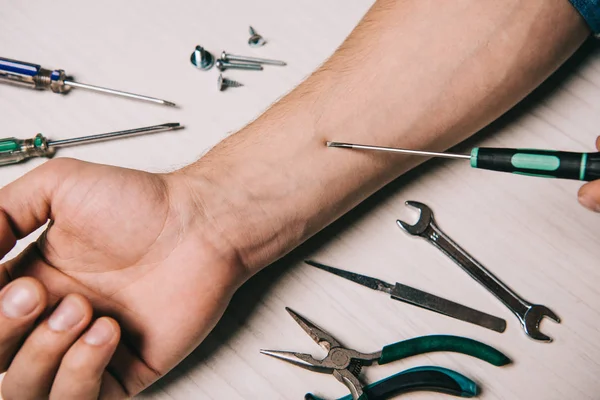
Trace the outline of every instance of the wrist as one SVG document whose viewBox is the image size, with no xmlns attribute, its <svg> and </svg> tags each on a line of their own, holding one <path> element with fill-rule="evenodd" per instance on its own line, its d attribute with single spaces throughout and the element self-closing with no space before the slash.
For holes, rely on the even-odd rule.
<svg viewBox="0 0 600 400">
<path fill-rule="evenodd" d="M 235 288 L 244 283 L 251 275 L 240 255 L 234 242 L 228 238 L 227 233 L 223 228 L 222 220 L 216 216 L 225 211 L 224 207 L 215 209 L 214 204 L 219 204 L 217 199 L 222 197 L 220 188 L 212 184 L 209 178 L 205 177 L 203 173 L 183 169 L 162 175 L 166 184 L 169 200 L 170 213 L 178 220 L 180 242 L 194 243 L 188 254 L 200 254 L 202 259 L 201 264 L 210 264 L 217 267 L 224 286 Z"/>
<path fill-rule="evenodd" d="M 314 215 L 315 211 L 311 208 L 319 205 L 309 201 L 304 210 L 295 212 L 293 199 L 298 189 L 298 182 L 291 178 L 288 171 L 280 164 L 280 160 L 272 156 L 278 151 L 269 147 L 265 142 L 246 145 L 244 140 L 268 136 L 267 129 L 262 127 L 257 135 L 258 127 L 250 125 L 220 144 L 196 163 L 173 173 L 175 178 L 185 183 L 187 200 L 203 215 L 204 224 L 208 225 L 215 240 L 221 243 L 232 252 L 250 275 L 276 260 L 301 243 L 305 235 L 307 221 L 301 218 L 296 219 L 296 215 Z"/>
</svg>

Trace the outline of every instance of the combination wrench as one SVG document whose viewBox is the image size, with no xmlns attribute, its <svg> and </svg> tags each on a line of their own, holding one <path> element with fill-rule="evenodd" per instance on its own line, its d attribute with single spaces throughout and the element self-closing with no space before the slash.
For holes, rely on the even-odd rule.
<svg viewBox="0 0 600 400">
<path fill-rule="evenodd" d="M 526 334 L 531 338 L 538 341 L 551 342 L 551 338 L 539 331 L 539 324 L 545 316 L 559 323 L 559 317 L 546 306 L 529 303 L 511 289 L 451 239 L 435 224 L 433 212 L 427 205 L 414 201 L 407 201 L 406 205 L 413 207 L 421 211 L 418 221 L 412 225 L 397 219 L 398 226 L 410 235 L 423 237 L 449 257 L 473 278 L 481 284 L 493 294 L 517 316 Z"/>
</svg>

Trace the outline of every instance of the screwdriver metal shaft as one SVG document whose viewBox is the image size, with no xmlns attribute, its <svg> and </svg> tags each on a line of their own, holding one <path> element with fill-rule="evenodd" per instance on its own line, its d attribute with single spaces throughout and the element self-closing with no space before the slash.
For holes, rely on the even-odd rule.
<svg viewBox="0 0 600 400">
<path fill-rule="evenodd" d="M 4 82 L 28 87 L 34 89 L 49 89 L 56 93 L 67 93 L 73 87 L 81 88 L 151 102 L 168 106 L 176 106 L 176 104 L 165 100 L 147 96 L 81 83 L 75 81 L 62 70 L 51 70 L 43 68 L 39 65 L 0 57 L 0 82 Z"/>
<path fill-rule="evenodd" d="M 456 159 L 470 159 L 472 155 L 462 154 L 444 153 L 424 151 L 412 150 L 379 146 L 357 144 L 338 142 L 331 142 L 327 141 L 327 147 L 335 147 L 357 149 L 390 152 L 414 155 L 433 157 L 438 157 Z"/>
<path fill-rule="evenodd" d="M 125 97 L 151 102 L 168 106 L 173 107 L 177 104 L 165 100 L 143 95 L 136 94 L 118 90 L 106 88 L 98 86 L 77 82 L 70 80 L 64 80 L 64 84 L 68 86 L 86 89 L 105 93 Z"/>
<path fill-rule="evenodd" d="M 142 134 L 154 133 L 162 131 L 174 130 L 181 127 L 179 123 L 165 123 L 165 124 L 133 129 L 86 136 L 75 138 L 51 141 L 46 142 L 48 147 L 62 147 L 85 143 L 95 142 L 124 137 Z"/>
</svg>

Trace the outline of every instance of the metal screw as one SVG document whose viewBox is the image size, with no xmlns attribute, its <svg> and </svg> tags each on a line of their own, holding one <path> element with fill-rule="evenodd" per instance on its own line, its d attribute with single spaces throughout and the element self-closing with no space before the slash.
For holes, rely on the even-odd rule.
<svg viewBox="0 0 600 400">
<path fill-rule="evenodd" d="M 231 87 L 240 87 L 244 85 L 236 81 L 228 79 L 223 77 L 222 74 L 219 74 L 218 83 L 217 88 L 218 86 L 219 91 L 224 91 L 226 88 Z"/>
<path fill-rule="evenodd" d="M 252 26 L 250 26 L 249 29 L 250 37 L 248 41 L 249 46 L 254 47 L 260 47 L 267 43 L 266 42 L 264 38 L 254 30 Z"/>
<path fill-rule="evenodd" d="M 237 61 L 253 63 L 260 64 L 264 64 L 284 66 L 287 65 L 284 61 L 275 60 L 259 58 L 244 56 L 235 55 L 226 53 L 224 50 L 221 55 L 221 60 L 226 61 Z"/>
<path fill-rule="evenodd" d="M 191 63 L 199 69 L 205 70 L 209 70 L 215 64 L 215 59 L 213 55 L 202 47 L 198 45 L 195 49 L 190 58 Z"/>
<path fill-rule="evenodd" d="M 234 69 L 255 70 L 261 70 L 264 68 L 260 65 L 255 63 L 231 63 L 224 60 L 220 59 L 216 61 L 216 66 L 220 71 L 224 71 L 227 69 Z"/>
</svg>

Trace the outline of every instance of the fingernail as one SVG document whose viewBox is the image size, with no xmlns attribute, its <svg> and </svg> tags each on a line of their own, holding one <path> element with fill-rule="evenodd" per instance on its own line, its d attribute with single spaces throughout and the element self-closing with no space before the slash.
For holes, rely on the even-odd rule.
<svg viewBox="0 0 600 400">
<path fill-rule="evenodd" d="M 5 316 L 11 318 L 21 318 L 33 312 L 40 300 L 38 292 L 32 283 L 26 281 L 22 282 L 18 282 L 12 285 L 2 299 L 2 311 Z"/>
<path fill-rule="evenodd" d="M 600 212 L 600 206 L 592 197 L 584 195 L 578 197 L 580 204 L 594 212 Z"/>
<path fill-rule="evenodd" d="M 74 298 L 70 297 L 66 297 L 59 305 L 52 314 L 48 320 L 48 324 L 51 329 L 59 332 L 69 330 L 79 323 L 84 318 L 84 310 L 78 301 Z"/>
<path fill-rule="evenodd" d="M 100 319 L 94 323 L 92 327 L 84 336 L 84 340 L 87 344 L 99 346 L 107 343 L 111 340 L 115 333 L 112 324 L 106 320 Z"/>
</svg>

